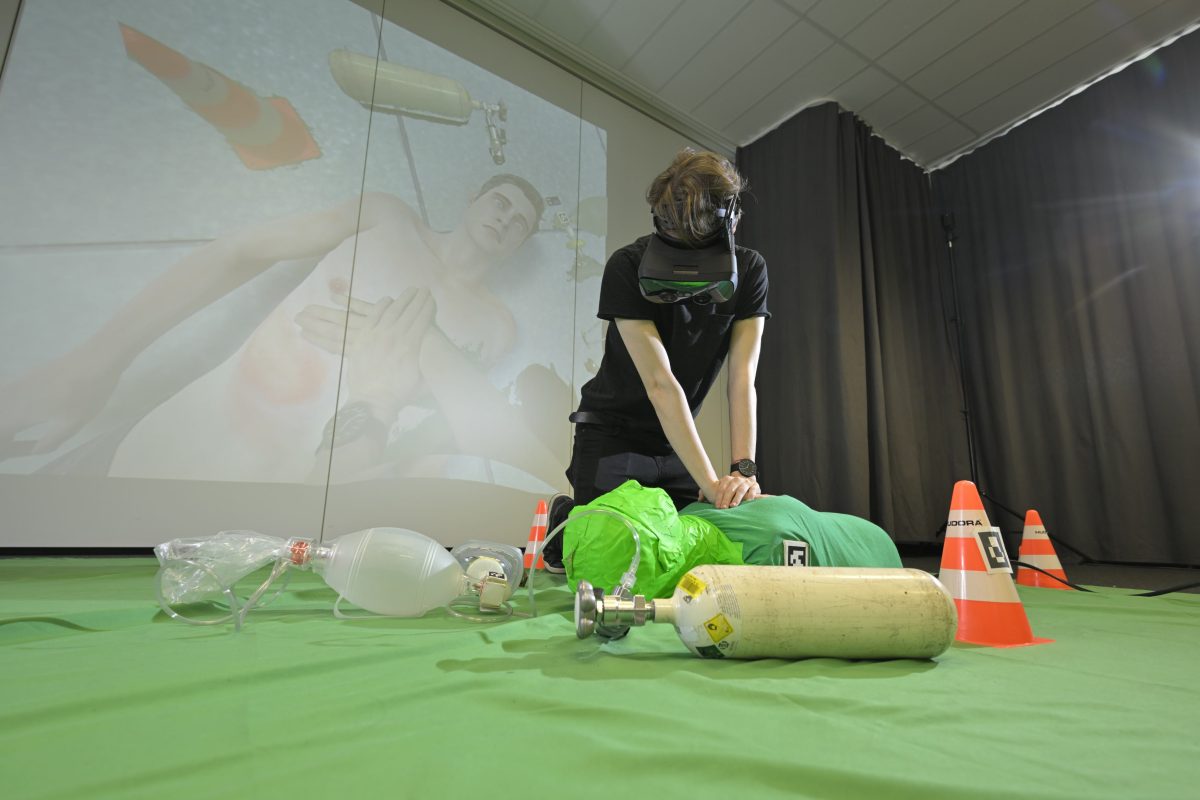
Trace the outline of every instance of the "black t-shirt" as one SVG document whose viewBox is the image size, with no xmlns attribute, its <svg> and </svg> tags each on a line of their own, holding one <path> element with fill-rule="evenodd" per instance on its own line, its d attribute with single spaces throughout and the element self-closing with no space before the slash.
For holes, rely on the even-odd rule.
<svg viewBox="0 0 1200 800">
<path fill-rule="evenodd" d="M 651 303 L 640 292 L 637 269 L 651 237 L 645 236 L 613 253 L 604 270 L 597 317 L 611 322 L 616 319 L 653 320 L 668 354 L 672 372 L 682 388 L 694 417 L 698 412 L 728 353 L 733 321 L 759 316 L 770 317 L 767 307 L 768 280 L 765 260 L 754 250 L 736 246 L 738 285 L 733 298 L 723 303 L 698 304 L 691 300 L 672 304 Z M 615 324 L 608 325 L 603 359 L 596 375 L 582 387 L 580 411 L 590 412 L 607 423 L 663 436 L 661 426 L 633 362 Z"/>
</svg>

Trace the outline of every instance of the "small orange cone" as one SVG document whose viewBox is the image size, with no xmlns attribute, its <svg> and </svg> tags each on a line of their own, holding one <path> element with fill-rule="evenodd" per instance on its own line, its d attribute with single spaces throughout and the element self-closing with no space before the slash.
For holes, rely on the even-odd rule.
<svg viewBox="0 0 1200 800">
<path fill-rule="evenodd" d="M 127 55 L 170 88 L 186 105 L 221 133 L 246 167 L 259 171 L 320 157 L 321 152 L 304 122 L 287 99 L 280 97 L 265 98 L 213 68 L 189 58 L 159 41 L 123 23 L 118 23 Z"/>
<path fill-rule="evenodd" d="M 1018 567 L 1017 584 L 1028 586 L 1066 590 L 1072 589 L 1066 583 L 1067 577 L 1038 512 L 1031 509 L 1026 513 L 1018 560 L 1044 570 L 1064 582 L 1060 582 L 1037 571 L 1026 567 Z"/>
<path fill-rule="evenodd" d="M 971 481 L 959 481 L 954 488 L 948 520 L 939 578 L 953 597 L 958 613 L 957 641 L 1000 647 L 1010 647 L 1045 643 L 1053 640 L 1034 637 L 1022 604 L 1012 579 L 1012 570 L 999 532 L 991 527 L 977 489 Z"/>
<path fill-rule="evenodd" d="M 535 510 L 530 532 L 524 555 L 524 568 L 529 569 L 541 569 L 545 567 L 545 563 L 541 553 L 548 527 L 548 507 L 545 500 L 539 500 Z M 536 567 L 534 566 L 536 558 Z"/>
</svg>

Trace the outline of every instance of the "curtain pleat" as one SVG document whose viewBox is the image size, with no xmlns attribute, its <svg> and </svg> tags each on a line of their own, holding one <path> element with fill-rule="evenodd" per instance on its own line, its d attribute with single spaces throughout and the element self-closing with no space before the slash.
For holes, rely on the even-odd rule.
<svg viewBox="0 0 1200 800">
<path fill-rule="evenodd" d="M 759 461 L 766 491 L 792 494 L 818 509 L 856 514 L 874 520 L 900 542 L 934 541 L 946 519 L 953 481 L 969 476 L 953 343 L 943 315 L 945 246 L 928 176 L 870 133 L 859 120 L 830 103 L 803 111 L 776 130 L 738 152 L 738 166 L 751 184 L 738 240 L 762 252 L 769 266 L 771 319 L 766 327 L 759 376 Z"/>
<path fill-rule="evenodd" d="M 1200 564 L 1200 224 L 1200 37 L 1193 33 L 933 174 L 940 201 L 956 215 L 958 272 L 965 326 L 965 351 L 971 369 L 970 402 L 977 424 L 981 466 L 989 493 L 1020 509 L 1037 508 L 1050 531 L 1097 559 Z"/>
</svg>

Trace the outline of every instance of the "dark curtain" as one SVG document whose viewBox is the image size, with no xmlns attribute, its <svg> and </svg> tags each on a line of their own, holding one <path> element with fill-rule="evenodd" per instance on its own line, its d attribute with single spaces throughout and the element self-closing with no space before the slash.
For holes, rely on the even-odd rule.
<svg viewBox="0 0 1200 800">
<path fill-rule="evenodd" d="M 738 152 L 738 167 L 751 184 L 737 238 L 764 255 L 769 268 L 771 320 L 767 323 L 758 378 L 758 457 L 765 491 L 792 495 L 819 509 L 869 517 L 900 541 L 932 541 L 946 519 L 953 481 L 968 476 L 965 437 L 952 339 L 942 310 L 945 246 L 927 175 L 875 137 L 855 117 L 831 103 L 803 111 L 776 130 Z"/>
<path fill-rule="evenodd" d="M 1192 34 L 1100 83 L 934 174 L 936 189 L 957 222 L 957 271 L 970 376 L 969 400 L 977 425 L 982 481 L 996 499 L 1020 509 L 1037 507 L 1050 531 L 1097 559 L 1200 564 L 1200 167 L 1200 35 Z"/>
</svg>

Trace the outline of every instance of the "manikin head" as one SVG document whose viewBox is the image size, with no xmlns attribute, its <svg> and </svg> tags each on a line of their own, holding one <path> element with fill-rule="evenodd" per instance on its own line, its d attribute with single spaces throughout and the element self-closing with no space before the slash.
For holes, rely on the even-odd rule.
<svg viewBox="0 0 1200 800">
<path fill-rule="evenodd" d="M 541 195 L 528 181 L 512 174 L 499 174 L 486 181 L 469 205 L 464 215 L 463 227 L 474 243 L 486 254 L 501 259 L 515 252 L 537 229 L 544 207 Z"/>
</svg>

